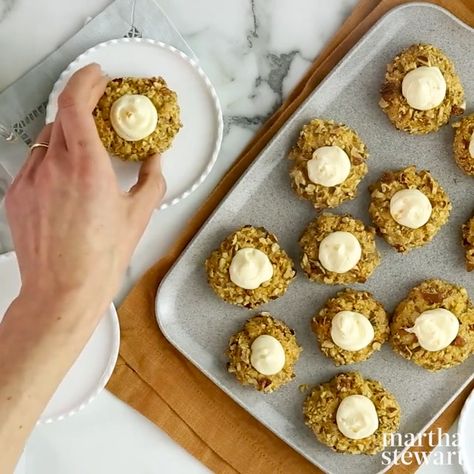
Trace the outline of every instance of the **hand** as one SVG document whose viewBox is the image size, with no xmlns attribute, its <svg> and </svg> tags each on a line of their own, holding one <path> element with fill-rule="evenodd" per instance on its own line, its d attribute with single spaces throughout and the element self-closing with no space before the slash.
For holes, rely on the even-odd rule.
<svg viewBox="0 0 474 474">
<path fill-rule="evenodd" d="M 46 126 L 38 136 L 37 141 L 49 143 L 49 148 L 35 148 L 9 189 L 6 198 L 6 210 L 18 259 L 22 282 L 21 296 L 39 304 L 64 298 L 69 302 L 77 301 L 97 319 L 117 292 L 125 269 L 157 203 L 162 199 L 166 187 L 161 171 L 159 155 L 152 157 L 142 165 L 137 183 L 128 193 L 120 190 L 109 157 L 98 136 L 92 112 L 105 89 L 107 79 L 95 63 L 75 72 L 58 99 L 58 111 L 54 123 Z"/>
<path fill-rule="evenodd" d="M 2 447 L 1 472 L 11 472 L 27 437 L 54 391 L 86 343 L 104 311 L 116 293 L 127 264 L 156 204 L 163 196 L 165 188 L 158 155 L 142 164 L 137 184 L 127 193 L 120 190 L 109 158 L 99 138 L 91 112 L 103 93 L 107 82 L 97 65 L 89 65 L 73 75 L 58 100 L 58 112 L 54 123 L 44 128 L 36 141 L 49 143 L 49 148 L 34 148 L 6 196 L 6 208 L 20 268 L 22 287 L 19 297 L 10 306 L 0 326 L 0 443 Z"/>
</svg>

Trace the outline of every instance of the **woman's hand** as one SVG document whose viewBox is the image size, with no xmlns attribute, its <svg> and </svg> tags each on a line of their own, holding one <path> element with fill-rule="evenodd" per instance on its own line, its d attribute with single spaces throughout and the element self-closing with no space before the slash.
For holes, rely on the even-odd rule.
<svg viewBox="0 0 474 474">
<path fill-rule="evenodd" d="M 73 75 L 58 100 L 58 112 L 54 123 L 44 128 L 36 142 L 49 143 L 48 148 L 35 147 L 6 195 L 6 208 L 21 273 L 22 288 L 19 296 L 9 308 L 0 327 L 0 444 L 2 451 L 0 459 L 0 473 L 12 471 L 26 438 L 58 385 L 83 348 L 107 306 L 115 295 L 128 262 L 153 210 L 165 192 L 165 183 L 161 173 L 159 156 L 153 157 L 143 164 L 137 184 L 127 193 L 120 190 L 109 158 L 99 138 L 92 115 L 93 110 L 104 91 L 107 81 L 97 65 L 89 65 Z"/>
<path fill-rule="evenodd" d="M 98 136 L 92 112 L 105 89 L 107 79 L 95 63 L 75 72 L 58 99 L 58 111 L 55 121 L 43 129 L 36 141 L 49 143 L 49 149 L 38 147 L 33 150 L 23 168 L 9 189 L 6 198 L 6 210 L 18 259 L 23 284 L 21 296 L 38 302 L 67 298 L 69 303 L 79 299 L 85 309 L 90 309 L 97 318 L 112 299 L 119 287 L 123 273 L 155 207 L 164 195 L 165 183 L 161 172 L 159 156 L 154 156 L 143 164 L 137 184 L 127 193 L 120 190 L 109 157 Z"/>
</svg>

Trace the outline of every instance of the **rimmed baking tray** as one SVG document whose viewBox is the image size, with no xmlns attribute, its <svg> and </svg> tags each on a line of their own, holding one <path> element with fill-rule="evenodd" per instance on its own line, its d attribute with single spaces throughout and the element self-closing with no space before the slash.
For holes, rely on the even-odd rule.
<svg viewBox="0 0 474 474">
<path fill-rule="evenodd" d="M 453 161 L 451 148 L 453 133 L 450 125 L 428 136 L 412 136 L 395 130 L 378 106 L 379 92 L 387 63 L 402 49 L 414 43 L 431 43 L 440 47 L 453 59 L 465 89 L 468 105 L 474 96 L 474 57 L 470 52 L 474 50 L 474 30 L 440 7 L 421 3 L 412 3 L 395 8 L 383 17 L 346 56 L 293 115 L 262 152 L 195 237 L 163 281 L 157 295 L 158 322 L 165 336 L 188 358 L 219 386 L 261 422 L 321 469 L 332 473 L 353 472 L 376 473 L 387 469 L 393 459 L 393 448 L 387 448 L 387 454 L 372 456 L 337 454 L 318 442 L 304 424 L 301 407 L 305 395 L 298 390 L 298 385 L 322 383 L 342 371 L 358 370 L 367 378 L 379 380 L 397 397 L 402 409 L 400 432 L 416 434 L 424 430 L 473 378 L 474 356 L 458 367 L 436 373 L 429 373 L 395 354 L 387 344 L 367 362 L 337 368 L 321 354 L 309 327 L 311 318 L 321 305 L 340 288 L 312 283 L 300 272 L 286 295 L 263 307 L 293 327 L 304 350 L 296 369 L 297 379 L 275 393 L 264 395 L 239 385 L 227 371 L 224 353 L 229 336 L 240 329 L 245 320 L 256 312 L 234 307 L 219 300 L 207 285 L 203 263 L 210 252 L 232 231 L 244 224 L 266 227 L 278 236 L 282 245 L 295 261 L 299 261 L 298 239 L 305 226 L 316 215 L 311 205 L 296 198 L 289 185 L 287 155 L 302 126 L 313 117 L 331 118 L 343 122 L 357 130 L 369 148 L 369 173 L 360 185 L 358 198 L 337 208 L 336 213 L 348 212 L 369 224 L 367 186 L 387 170 L 405 167 L 411 164 L 430 170 L 447 191 L 454 205 L 450 218 L 431 244 L 404 255 L 398 254 L 381 239 L 377 239 L 383 262 L 366 284 L 352 286 L 369 290 L 391 311 L 413 286 L 427 278 L 442 278 L 465 286 L 474 299 L 474 278 L 465 271 L 460 240 L 460 226 L 470 215 L 474 206 L 473 180 L 459 170 Z"/>
</svg>

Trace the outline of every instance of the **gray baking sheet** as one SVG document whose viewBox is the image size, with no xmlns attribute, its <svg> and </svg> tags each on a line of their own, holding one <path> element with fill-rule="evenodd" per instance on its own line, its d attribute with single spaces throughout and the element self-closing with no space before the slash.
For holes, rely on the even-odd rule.
<svg viewBox="0 0 474 474">
<path fill-rule="evenodd" d="M 402 409 L 400 433 L 416 433 L 425 428 L 471 379 L 474 371 L 474 356 L 458 367 L 436 373 L 430 373 L 395 354 L 387 344 L 367 362 L 337 368 L 320 353 L 310 327 L 311 316 L 341 287 L 321 285 L 310 282 L 300 269 L 295 281 L 283 297 L 263 307 L 295 329 L 298 340 L 305 350 L 296 367 L 296 379 L 275 393 L 264 395 L 239 385 L 233 376 L 227 373 L 224 353 L 229 336 L 240 329 L 246 319 L 257 313 L 223 303 L 208 286 L 203 264 L 209 253 L 230 233 L 243 224 L 264 226 L 276 234 L 291 257 L 298 262 L 300 257 L 297 241 L 305 226 L 316 215 L 310 204 L 297 198 L 290 189 L 287 154 L 303 125 L 315 116 L 343 122 L 357 130 L 369 148 L 369 173 L 360 185 L 358 198 L 337 208 L 334 213 L 348 212 L 369 224 L 367 185 L 378 178 L 383 171 L 413 165 L 430 170 L 448 192 L 453 204 L 450 218 L 431 244 L 404 255 L 398 254 L 379 237 L 377 243 L 383 261 L 366 284 L 352 287 L 372 291 L 390 312 L 413 286 L 425 279 L 437 277 L 463 285 L 474 299 L 474 276 L 464 270 L 463 252 L 460 242 L 460 226 L 470 215 L 474 207 L 474 179 L 463 174 L 454 163 L 451 148 L 453 132 L 449 125 L 427 136 L 411 136 L 394 128 L 378 106 L 379 92 L 387 63 L 402 49 L 414 43 L 423 42 L 439 46 L 451 57 L 464 85 L 469 113 L 474 94 L 474 37 L 472 29 L 441 8 L 426 4 L 414 3 L 395 8 L 377 23 L 311 95 L 273 139 L 199 232 L 164 280 L 158 292 L 157 303 L 158 322 L 165 336 L 188 358 L 219 386 L 254 416 L 299 452 L 326 472 L 376 473 L 388 467 L 382 464 L 382 455 L 370 456 L 337 454 L 318 442 L 303 422 L 302 403 L 305 396 L 297 389 L 300 384 L 316 384 L 326 381 L 339 372 L 357 370 L 366 377 L 379 380 L 397 397 Z"/>
</svg>

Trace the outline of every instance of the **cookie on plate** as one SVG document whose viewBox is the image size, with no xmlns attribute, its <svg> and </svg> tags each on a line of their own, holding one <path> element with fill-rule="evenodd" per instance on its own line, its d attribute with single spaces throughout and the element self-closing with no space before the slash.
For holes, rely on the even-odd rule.
<svg viewBox="0 0 474 474">
<path fill-rule="evenodd" d="M 343 124 L 328 120 L 314 119 L 303 127 L 296 144 L 292 149 L 288 158 L 293 161 L 290 171 L 290 176 L 292 188 L 300 198 L 310 201 L 316 209 L 333 208 L 345 201 L 355 198 L 358 184 L 367 173 L 366 161 L 368 157 L 367 147 L 355 131 Z"/>
<path fill-rule="evenodd" d="M 440 185 L 427 170 L 417 171 L 415 166 L 410 166 L 402 170 L 385 172 L 380 179 L 369 187 L 371 201 L 369 208 L 369 213 L 378 232 L 385 240 L 399 252 L 406 252 L 414 248 L 422 246 L 431 241 L 448 219 L 452 207 L 449 197 Z"/>
<path fill-rule="evenodd" d="M 304 402 L 303 409 L 305 423 L 313 432 L 318 440 L 335 451 L 343 453 L 360 454 L 375 454 L 384 449 L 384 438 L 388 435 L 397 431 L 400 423 L 400 407 L 394 396 L 377 381 L 364 379 L 359 372 L 339 373 L 331 381 L 315 386 Z"/>
<path fill-rule="evenodd" d="M 358 282 L 365 282 L 380 262 L 380 256 L 375 244 L 375 230 L 370 227 L 366 227 L 363 222 L 347 214 L 339 215 L 324 213 L 309 224 L 300 238 L 299 243 L 302 251 L 301 266 L 308 277 L 314 282 L 329 284 L 344 284 Z"/>
<path fill-rule="evenodd" d="M 384 82 L 381 89 L 381 97 L 379 104 L 396 128 L 414 134 L 424 134 L 435 131 L 448 122 L 451 116 L 463 114 L 464 108 L 464 90 L 451 60 L 438 48 L 429 44 L 415 44 L 402 51 L 387 66 Z"/>
<path fill-rule="evenodd" d="M 226 302 L 248 308 L 254 308 L 283 295 L 296 274 L 292 261 L 285 251 L 280 247 L 276 236 L 262 227 L 255 227 L 247 225 L 230 234 L 221 244 L 219 248 L 213 251 L 205 263 L 209 284 L 216 294 Z"/>
<path fill-rule="evenodd" d="M 474 270 L 474 214 L 462 227 L 462 243 L 465 250 L 465 254 L 466 270 L 470 272 Z"/>
<path fill-rule="evenodd" d="M 235 334 L 230 339 L 226 354 L 229 360 L 227 367 L 228 371 L 234 374 L 239 382 L 244 385 L 251 385 L 258 391 L 266 393 L 272 392 L 290 381 L 295 377 L 294 366 L 300 355 L 302 348 L 298 345 L 294 331 L 287 326 L 284 322 L 274 318 L 268 312 L 263 312 L 247 320 L 242 330 Z"/>
<path fill-rule="evenodd" d="M 423 282 L 411 290 L 406 298 L 399 303 L 395 310 L 391 324 L 391 343 L 394 350 L 405 358 L 431 371 L 435 371 L 452 367 L 461 363 L 470 356 L 474 348 L 474 310 L 465 288 L 440 280 L 432 279 Z"/>
<path fill-rule="evenodd" d="M 474 176 L 474 113 L 456 122 L 452 125 L 454 129 L 453 152 L 456 163 L 466 175 Z"/>
<path fill-rule="evenodd" d="M 163 152 L 170 147 L 175 136 L 181 128 L 180 111 L 176 93 L 168 88 L 164 79 L 160 77 L 141 78 L 125 77 L 112 79 L 107 85 L 104 93 L 93 112 L 94 118 L 100 138 L 108 152 L 124 160 L 137 161 L 145 160 L 153 154 Z"/>
<path fill-rule="evenodd" d="M 313 317 L 311 325 L 313 331 L 317 338 L 322 353 L 333 360 L 336 365 L 344 365 L 359 362 L 366 360 L 376 351 L 380 350 L 381 346 L 389 338 L 389 317 L 381 303 L 376 300 L 370 292 L 345 289 L 326 301 L 321 310 Z"/>
</svg>

